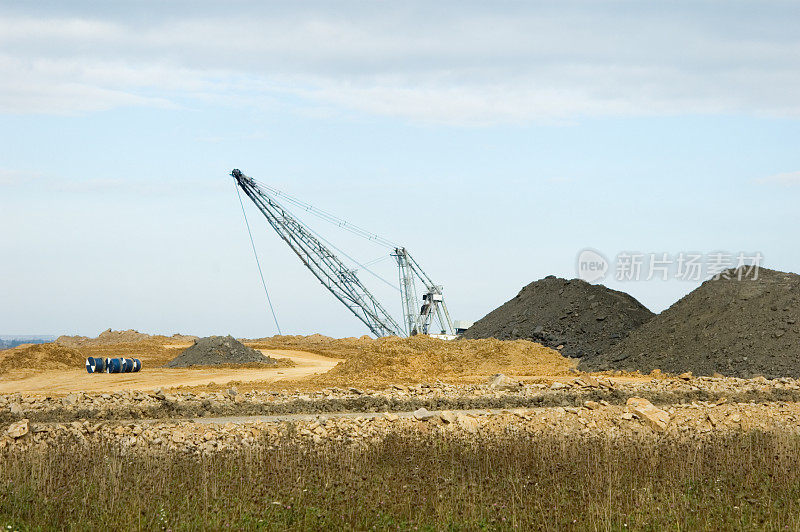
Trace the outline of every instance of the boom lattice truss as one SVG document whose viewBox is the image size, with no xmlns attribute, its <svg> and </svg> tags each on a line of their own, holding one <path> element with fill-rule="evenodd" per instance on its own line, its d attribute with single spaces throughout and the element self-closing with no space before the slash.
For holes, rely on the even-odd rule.
<svg viewBox="0 0 800 532">
<path fill-rule="evenodd" d="M 453 335 L 453 326 L 442 295 L 442 287 L 435 284 L 404 247 L 395 247 L 390 255 L 396 259 L 400 274 L 400 287 L 405 326 L 400 326 L 358 278 L 355 270 L 349 268 L 302 223 L 289 213 L 273 196 L 277 191 L 261 185 L 235 168 L 231 174 L 240 188 L 254 203 L 283 241 L 287 243 L 304 264 L 324 286 L 378 337 L 394 335 L 407 336 L 418 334 L 428 334 L 435 318 L 440 327 L 437 331 L 449 335 Z M 423 303 L 419 305 L 415 284 L 415 278 L 420 280 L 426 289 L 422 297 Z M 380 238 L 355 227 L 356 233 L 371 239 Z M 332 215 L 320 211 L 323 217 L 331 221 Z"/>
</svg>

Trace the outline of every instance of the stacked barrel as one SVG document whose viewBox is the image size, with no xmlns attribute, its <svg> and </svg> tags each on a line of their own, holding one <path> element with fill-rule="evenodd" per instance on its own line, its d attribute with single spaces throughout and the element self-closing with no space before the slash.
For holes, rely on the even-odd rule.
<svg viewBox="0 0 800 532">
<path fill-rule="evenodd" d="M 108 373 L 124 373 L 137 372 L 141 370 L 142 364 L 139 359 L 117 358 L 88 357 L 86 361 L 86 368 L 88 373 L 99 373 L 104 371 Z"/>
<path fill-rule="evenodd" d="M 98 357 L 88 357 L 86 361 L 86 368 L 88 373 L 97 373 L 105 371 L 105 359 Z"/>
</svg>

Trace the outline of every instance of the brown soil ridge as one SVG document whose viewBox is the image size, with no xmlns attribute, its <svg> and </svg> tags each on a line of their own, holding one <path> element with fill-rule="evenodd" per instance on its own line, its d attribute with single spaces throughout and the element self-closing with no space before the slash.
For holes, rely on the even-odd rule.
<svg viewBox="0 0 800 532">
<path fill-rule="evenodd" d="M 27 370 L 33 372 L 44 370 L 61 369 L 71 369 L 84 366 L 85 360 L 84 354 L 77 350 L 64 346 L 51 343 L 45 344 L 33 344 L 0 351 L 0 375 L 15 370 Z"/>
<path fill-rule="evenodd" d="M 356 353 L 352 353 L 325 375 L 317 377 L 318 381 L 367 383 L 372 384 L 398 382 L 423 382 L 438 378 L 449 378 L 470 375 L 491 375 L 499 372 L 518 376 L 535 375 L 560 375 L 575 367 L 575 362 L 562 356 L 559 352 L 536 343 L 524 340 L 506 341 L 490 339 L 446 341 L 425 336 L 416 336 L 408 338 L 389 337 L 362 342 Z"/>
<path fill-rule="evenodd" d="M 107 329 L 94 338 L 83 336 L 67 336 L 63 335 L 57 338 L 55 343 L 68 347 L 77 348 L 88 346 L 98 346 L 131 343 L 137 343 L 149 341 L 164 343 L 191 343 L 199 337 L 189 335 L 175 334 L 171 336 L 157 335 L 151 335 L 131 329 L 119 331 L 115 331 L 111 329 Z"/>
<path fill-rule="evenodd" d="M 254 348 L 263 349 L 295 350 L 309 352 L 333 358 L 347 358 L 358 355 L 366 346 L 379 341 L 367 335 L 356 337 L 335 338 L 319 334 L 309 335 L 282 335 L 242 341 Z"/>
</svg>

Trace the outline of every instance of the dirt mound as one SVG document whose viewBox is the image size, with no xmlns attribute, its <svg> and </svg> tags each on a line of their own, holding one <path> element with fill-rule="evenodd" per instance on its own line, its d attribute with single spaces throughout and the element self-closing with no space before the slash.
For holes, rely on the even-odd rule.
<svg viewBox="0 0 800 532">
<path fill-rule="evenodd" d="M 52 369 L 79 369 L 84 367 L 86 357 L 80 351 L 53 343 L 37 344 L 16 347 L 8 350 L 0 351 L 0 374 L 15 370 L 21 370 L 36 371 Z"/>
<path fill-rule="evenodd" d="M 197 339 L 194 344 L 164 366 L 171 368 L 228 364 L 250 364 L 254 363 L 275 364 L 275 360 L 252 348 L 246 346 L 230 336 L 214 336 Z"/>
<path fill-rule="evenodd" d="M 727 279 L 709 280 L 637 330 L 603 356 L 581 362 L 581 368 L 588 371 L 616 369 L 649 371 L 656 369 L 672 373 L 692 372 L 697 375 L 711 375 L 716 372 L 726 375 L 747 378 L 758 375 L 769 377 L 800 377 L 800 275 L 760 268 L 756 280 L 745 276 L 740 281 L 736 269 L 726 272 Z"/>
<path fill-rule="evenodd" d="M 508 342 L 494 339 L 445 341 L 424 336 L 416 336 L 409 338 L 388 337 L 367 342 L 363 341 L 358 353 L 351 356 L 320 378 L 320 380 L 371 382 L 430 382 L 438 378 L 466 376 L 487 376 L 500 372 L 512 375 L 552 375 L 568 372 L 576 363 L 564 357 L 556 351 L 532 342 L 521 340 Z"/>
<path fill-rule="evenodd" d="M 365 346 L 377 341 L 372 337 L 365 335 L 358 337 L 334 338 L 318 334 L 313 334 L 308 336 L 296 335 L 281 335 L 245 341 L 251 346 L 260 349 L 280 349 L 305 351 L 335 358 L 347 358 L 359 354 Z"/>
<path fill-rule="evenodd" d="M 199 337 L 187 335 L 175 334 L 169 337 L 162 335 L 151 335 L 131 329 L 122 331 L 116 331 L 108 329 L 95 338 L 91 338 L 84 336 L 61 336 L 56 339 L 56 343 L 69 347 L 97 346 L 106 345 L 138 343 L 147 341 L 151 341 L 165 343 L 182 343 L 195 341 Z"/>
<path fill-rule="evenodd" d="M 610 289 L 602 285 L 594 285 L 578 279 L 570 280 L 549 276 L 526 286 L 512 299 L 483 317 L 463 334 L 466 339 L 495 338 L 502 340 L 527 339 L 554 348 L 561 346 L 560 352 L 566 356 L 573 357 L 590 358 L 604 352 L 627 336 L 633 330 L 652 318 L 653 313 L 628 294 Z"/>
</svg>

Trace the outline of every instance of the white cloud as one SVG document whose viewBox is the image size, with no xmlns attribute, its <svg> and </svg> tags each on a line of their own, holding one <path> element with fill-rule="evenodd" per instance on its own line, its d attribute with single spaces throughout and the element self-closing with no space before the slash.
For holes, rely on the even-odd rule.
<svg viewBox="0 0 800 532">
<path fill-rule="evenodd" d="M 301 112 L 317 114 L 354 111 L 418 121 L 462 125 L 572 120 L 577 117 L 699 113 L 738 113 L 799 116 L 800 112 L 800 37 L 791 21 L 799 11 L 794 5 L 767 2 L 750 10 L 722 10 L 712 2 L 662 8 L 607 2 L 548 4 L 496 4 L 489 12 L 478 4 L 459 4 L 459 8 L 412 3 L 356 8 L 340 4 L 295 5 L 279 9 L 273 4 L 249 15 L 176 16 L 157 3 L 150 5 L 154 15 L 143 22 L 127 13 L 98 14 L 90 11 L 36 16 L 22 12 L 0 18 L 0 112 L 33 113 L 86 112 L 124 106 L 217 105 L 289 105 Z"/>
<path fill-rule="evenodd" d="M 800 185 L 800 170 L 795 172 L 791 172 L 781 173 L 757 179 L 757 182 L 764 184 L 771 184 L 788 186 L 793 185 Z"/>
</svg>

